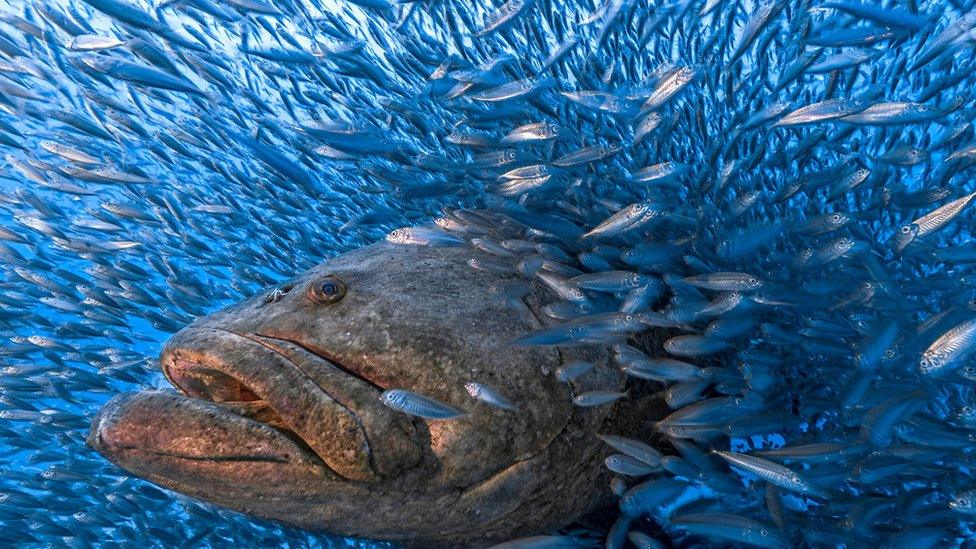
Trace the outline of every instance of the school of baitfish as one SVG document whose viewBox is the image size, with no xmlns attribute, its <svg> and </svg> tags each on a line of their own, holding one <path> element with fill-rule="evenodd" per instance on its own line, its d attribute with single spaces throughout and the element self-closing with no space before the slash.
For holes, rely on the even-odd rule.
<svg viewBox="0 0 976 549">
<path fill-rule="evenodd" d="M 383 238 L 409 245 L 473 246 L 495 257 L 470 266 L 537 280 L 560 298 L 545 310 L 564 324 L 513 342 L 522 345 L 612 345 L 620 368 L 631 377 L 659 381 L 672 414 L 655 424 L 660 440 L 640 441 L 605 436 L 620 512 L 606 539 L 607 547 L 737 543 L 767 547 L 879 544 L 888 547 L 936 547 L 972 540 L 976 523 L 976 480 L 970 468 L 976 438 L 976 294 L 974 85 L 976 10 L 971 0 L 932 1 L 788 0 L 519 0 L 474 2 L 363 0 L 75 0 L 67 2 L 7 1 L 0 22 L 0 141 L 6 165 L 0 177 L 0 519 L 5 543 L 86 546 L 109 537 L 121 544 L 330 544 L 331 540 L 199 504 L 123 475 L 83 445 L 91 416 L 117 391 L 160 383 L 154 357 L 162 340 L 197 316 L 283 280 L 329 256 Z M 628 336 L 651 327 L 679 330 L 655 357 L 626 345 Z M 500 387 L 474 386 L 471 396 L 519 413 Z M 546 536 L 512 543 L 519 547 L 561 546 L 593 539 L 583 537 Z M 626 393 L 568 395 L 580 406 L 608 405 Z M 588 364 L 569 363 L 555 373 L 564 380 L 587 374 Z"/>
</svg>

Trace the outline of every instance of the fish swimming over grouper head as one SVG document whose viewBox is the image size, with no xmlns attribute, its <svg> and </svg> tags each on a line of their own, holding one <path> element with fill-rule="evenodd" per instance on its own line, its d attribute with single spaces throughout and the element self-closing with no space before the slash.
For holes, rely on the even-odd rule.
<svg viewBox="0 0 976 549">
<path fill-rule="evenodd" d="M 468 266 L 469 249 L 397 245 L 385 241 L 332 259 L 278 287 L 198 321 L 176 334 L 163 349 L 161 362 L 165 375 L 181 393 L 154 391 L 121 394 L 107 404 L 94 422 L 88 443 L 124 469 L 168 488 L 244 512 L 306 528 L 351 536 L 404 541 L 425 546 L 487 543 L 555 529 L 575 519 L 608 497 L 605 446 L 596 433 L 635 435 L 641 427 L 633 418 L 653 418 L 654 397 L 622 399 L 609 406 L 575 407 L 571 395 L 624 390 L 625 376 L 611 364 L 607 348 L 518 347 L 511 341 L 546 326 L 538 309 L 549 300 L 542 285 L 528 286 L 520 298 L 508 298 L 503 288 L 516 280 Z M 401 391 L 408 397 L 422 396 L 463 413 L 451 420 L 431 420 L 408 414 L 383 401 L 384 391 Z M 572 361 L 590 361 L 596 367 L 567 384 L 559 382 L 555 370 Z M 502 392 L 515 409 L 494 406 L 473 397 L 466 385 Z"/>
</svg>

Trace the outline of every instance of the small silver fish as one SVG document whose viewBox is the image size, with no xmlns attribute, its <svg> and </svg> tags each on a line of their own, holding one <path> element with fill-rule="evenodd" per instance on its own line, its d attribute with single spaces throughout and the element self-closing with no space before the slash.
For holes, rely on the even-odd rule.
<svg viewBox="0 0 976 549">
<path fill-rule="evenodd" d="M 751 274 L 735 272 L 718 272 L 683 278 L 684 282 L 693 286 L 706 289 L 720 291 L 749 291 L 757 289 L 763 286 L 763 281 L 759 278 Z"/>
<path fill-rule="evenodd" d="M 556 379 L 562 383 L 568 383 L 580 377 L 593 369 L 595 365 L 591 362 L 583 361 L 573 361 L 565 363 L 556 369 L 555 374 Z"/>
<path fill-rule="evenodd" d="M 391 389 L 383 391 L 379 398 L 386 405 L 392 409 L 411 415 L 434 420 L 452 420 L 463 416 L 467 414 L 456 408 L 428 397 L 402 389 Z"/>
<path fill-rule="evenodd" d="M 615 454 L 605 458 L 605 465 L 611 471 L 618 474 L 629 476 L 646 476 L 659 470 L 659 468 L 653 467 L 645 463 L 630 456 L 622 454 Z"/>
<path fill-rule="evenodd" d="M 583 235 L 584 238 L 599 236 L 612 236 L 638 227 L 644 224 L 660 214 L 656 204 L 650 201 L 645 201 L 632 204 L 620 210 L 610 217 Z"/>
<path fill-rule="evenodd" d="M 624 366 L 622 370 L 630 376 L 637 378 L 668 382 L 684 381 L 696 377 L 700 374 L 700 367 L 681 361 L 668 358 L 656 358 L 652 359 L 634 361 Z"/>
<path fill-rule="evenodd" d="M 397 244 L 414 245 L 435 247 L 440 246 L 460 246 L 466 243 L 463 239 L 440 230 L 426 227 L 404 227 L 406 228 L 395 229 L 387 235 L 386 241 Z"/>
<path fill-rule="evenodd" d="M 628 395 L 626 392 L 620 392 L 604 390 L 597 390 L 588 392 L 582 393 L 574 397 L 573 401 L 576 406 L 583 407 L 594 407 L 609 404 Z"/>
<path fill-rule="evenodd" d="M 840 99 L 830 99 L 799 108 L 779 119 L 773 126 L 788 126 L 809 124 L 837 119 L 857 113 L 867 108 L 869 104 L 862 100 L 838 98 Z"/>
<path fill-rule="evenodd" d="M 42 148 L 52 153 L 74 162 L 82 164 L 98 164 L 100 160 L 79 150 L 52 141 L 44 140 L 38 143 Z"/>
<path fill-rule="evenodd" d="M 729 348 L 730 344 L 726 341 L 718 338 L 695 335 L 685 335 L 671 338 L 664 342 L 664 349 L 669 353 L 678 356 L 693 357 L 717 353 Z"/>
<path fill-rule="evenodd" d="M 788 538 L 786 533 L 774 527 L 755 520 L 735 515 L 720 513 L 693 513 L 680 516 L 671 520 L 672 525 L 692 533 L 707 536 L 714 539 L 721 539 L 730 541 L 737 545 L 741 544 L 772 549 L 776 549 L 789 547 Z"/>
<path fill-rule="evenodd" d="M 72 51 L 100 51 L 115 48 L 124 45 L 125 41 L 120 40 L 116 38 L 89 34 L 74 36 L 68 43 L 68 49 Z"/>
<path fill-rule="evenodd" d="M 774 462 L 753 456 L 725 451 L 715 451 L 714 453 L 736 467 L 751 473 L 771 483 L 786 489 L 812 496 L 821 498 L 826 496 L 823 491 L 814 487 L 792 470 Z"/>
<path fill-rule="evenodd" d="M 467 382 L 463 385 L 470 396 L 491 406 L 502 409 L 512 411 L 517 411 L 517 407 L 507 398 L 496 389 L 487 385 L 476 382 Z"/>
<path fill-rule="evenodd" d="M 481 270 L 497 274 L 510 274 L 515 272 L 515 266 L 499 261 L 487 258 L 473 258 L 468 260 L 468 265 L 475 269 Z"/>
<path fill-rule="evenodd" d="M 624 437 L 612 435 L 596 435 L 602 440 L 611 447 L 624 454 L 640 461 L 647 465 L 655 468 L 659 468 L 663 456 L 661 452 L 650 446 L 640 441 Z"/>
<path fill-rule="evenodd" d="M 554 124 L 547 122 L 540 122 L 520 126 L 513 129 L 500 141 L 503 143 L 518 143 L 536 141 L 546 141 L 554 139 L 559 136 L 560 128 Z"/>
<path fill-rule="evenodd" d="M 689 67 L 681 67 L 673 71 L 660 81 L 654 91 L 647 99 L 641 108 L 642 112 L 654 111 L 676 95 L 690 83 L 695 78 L 695 71 Z"/>
<path fill-rule="evenodd" d="M 976 339 L 976 319 L 972 319 L 963 322 L 952 328 L 937 339 L 924 352 L 919 363 L 919 370 L 923 375 L 936 376 L 943 374 L 949 368 L 957 363 L 974 350 Z"/>
<path fill-rule="evenodd" d="M 901 252 L 912 242 L 917 239 L 926 236 L 939 230 L 956 217 L 976 198 L 976 191 L 946 204 L 913 221 L 909 224 L 900 228 L 893 240 L 896 251 Z"/>
</svg>

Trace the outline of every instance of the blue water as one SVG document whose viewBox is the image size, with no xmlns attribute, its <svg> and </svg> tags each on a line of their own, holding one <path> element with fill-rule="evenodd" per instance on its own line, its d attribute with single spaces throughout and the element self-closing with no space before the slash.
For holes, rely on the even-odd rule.
<svg viewBox="0 0 976 549">
<path fill-rule="evenodd" d="M 464 74 L 476 74 L 480 90 L 535 73 L 551 53 L 578 31 L 580 44 L 549 72 L 560 90 L 600 90 L 625 103 L 635 101 L 671 63 L 695 66 L 698 78 L 729 69 L 701 58 L 693 45 L 713 39 L 735 44 L 758 7 L 752 1 L 722 2 L 714 13 L 691 20 L 705 2 L 537 2 L 529 17 L 484 39 L 474 33 L 503 3 L 418 2 L 381 10 L 342 0 L 255 1 L 256 5 L 277 6 L 278 16 L 236 8 L 242 1 L 199 2 L 229 19 L 185 7 L 195 1 L 132 3 L 183 38 L 169 41 L 91 8 L 96 2 L 4 1 L 0 11 L 20 18 L 0 22 L 0 144 L 7 163 L 0 173 L 0 442 L 0 546 L 365 546 L 370 544 L 287 528 L 201 503 L 132 477 L 83 444 L 93 415 L 117 392 L 168 387 L 155 362 L 163 342 L 191 320 L 256 293 L 337 254 L 380 240 L 393 228 L 425 224 L 449 207 L 499 205 L 498 166 L 474 167 L 485 159 L 457 144 L 453 130 L 480 125 L 482 138 L 504 135 L 491 116 L 534 121 L 509 103 L 446 109 L 444 95 L 462 94 Z M 771 220 L 785 224 L 828 211 L 872 212 L 849 234 L 890 258 L 890 235 L 933 208 L 972 191 L 971 167 L 945 163 L 949 153 L 972 140 L 972 127 L 916 167 L 878 158 L 896 145 L 923 148 L 973 117 L 972 34 L 959 37 L 944 55 L 914 73 L 904 67 L 945 28 L 972 9 L 971 2 L 924 5 L 930 25 L 903 40 L 851 47 L 825 47 L 829 52 L 870 50 L 879 62 L 830 74 L 805 75 L 775 91 L 775 81 L 804 50 L 793 25 L 809 12 L 817 25 L 853 25 L 855 18 L 833 18 L 801 2 L 790 4 L 733 71 L 769 81 L 744 90 L 718 87 L 671 100 L 687 108 L 673 120 L 675 134 L 647 137 L 656 144 L 620 153 L 629 160 L 567 170 L 565 194 L 523 203 L 556 209 L 575 199 L 585 205 L 578 217 L 590 227 L 631 202 L 664 196 L 673 210 L 706 212 L 705 241 L 696 259 L 726 265 L 758 235 L 745 232 Z M 778 154 L 817 139 L 808 127 L 748 137 L 721 162 L 705 158 L 730 135 L 721 132 L 784 96 L 795 108 L 821 99 L 821 95 L 909 101 L 942 82 L 945 86 L 921 102 L 946 107 L 957 97 L 964 108 L 929 126 L 858 127 L 853 139 L 838 138 L 802 165 L 780 166 Z M 890 282 L 907 296 L 904 333 L 944 309 L 971 316 L 972 261 L 900 263 Z M 524 164 L 594 144 L 616 143 L 632 133 L 627 116 L 605 104 L 585 107 L 535 101 L 531 107 L 564 124 L 563 147 L 517 157 Z M 766 148 L 754 167 L 755 179 L 735 171 L 727 188 L 717 183 L 714 202 L 692 203 L 693 191 L 652 191 L 633 183 L 631 168 L 671 160 L 701 167 L 693 184 L 714 183 L 726 166 L 738 170 Z M 822 167 L 865 160 L 883 176 L 829 204 L 823 194 L 773 201 L 781 187 Z M 129 84 L 90 68 L 92 56 L 132 60 L 171 71 L 200 94 L 176 92 Z M 327 120 L 365 128 L 370 145 L 396 141 L 396 151 L 373 154 L 326 149 L 304 128 Z M 790 325 L 804 331 L 800 342 L 782 336 L 786 368 L 803 356 L 813 369 L 836 358 L 831 324 L 811 325 Z M 826 431 L 845 420 L 835 409 L 789 434 L 763 434 L 731 440 L 735 451 L 783 446 L 793 437 Z M 974 216 L 971 209 L 927 243 L 926 252 L 971 244 Z M 973 396 L 966 385 L 942 392 L 928 404 L 927 414 L 946 422 Z M 765 264 L 745 254 L 738 268 L 788 266 L 808 239 L 772 245 Z M 859 309 L 843 319 L 845 345 L 872 332 L 875 311 Z M 891 348 L 899 364 L 913 365 L 928 342 L 906 336 Z M 79 51 L 75 30 L 128 42 L 95 53 Z M 972 481 L 960 458 L 960 478 L 937 491 L 939 506 Z M 626 42 L 650 21 L 665 21 L 648 35 L 646 49 Z M 621 7 L 626 17 L 603 30 L 600 6 Z M 939 187 L 948 192 L 928 201 L 910 193 Z M 299 60 L 270 59 L 281 49 L 304 55 Z M 754 189 L 762 190 L 755 203 L 736 203 Z M 115 172 L 99 177 L 85 170 L 108 166 Z M 429 78 L 440 66 L 456 80 Z M 787 504 L 802 512 L 806 503 L 787 495 Z M 926 276 L 936 281 L 920 290 L 913 285 Z M 829 273 L 864 274 L 861 266 Z M 172 44 L 194 42 L 205 52 Z M 953 527 L 958 542 L 969 530 Z M 775 51 L 776 64 L 760 54 Z M 914 9 L 906 0 L 890 6 Z M 54 153 L 52 143 L 72 148 Z"/>
</svg>

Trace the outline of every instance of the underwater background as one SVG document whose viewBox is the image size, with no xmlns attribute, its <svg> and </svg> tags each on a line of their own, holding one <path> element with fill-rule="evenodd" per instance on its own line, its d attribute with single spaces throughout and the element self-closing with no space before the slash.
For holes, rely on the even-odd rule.
<svg viewBox="0 0 976 549">
<path fill-rule="evenodd" d="M 624 517 L 609 535 L 617 547 L 632 529 L 674 536 L 675 543 L 838 544 L 883 539 L 892 547 L 970 544 L 976 501 L 970 464 L 976 434 L 974 289 L 973 194 L 976 11 L 970 1 L 881 3 L 725 0 L 486 1 L 481 2 L 354 0 L 5 1 L 0 17 L 0 284 L 0 546 L 370 546 L 374 544 L 295 530 L 203 504 L 125 474 L 84 445 L 92 417 L 114 393 L 151 387 L 168 388 L 156 361 L 162 342 L 195 318 L 257 293 L 338 254 L 384 238 L 393 228 L 422 226 L 456 207 L 485 207 L 517 218 L 537 238 L 567 251 L 582 273 L 634 271 L 658 278 L 630 300 L 640 327 L 685 327 L 696 335 L 668 346 L 671 356 L 701 364 L 704 374 L 666 372 L 617 356 L 628 375 L 672 384 L 668 402 L 686 414 L 660 426 L 680 456 L 652 466 L 663 478 L 622 504 Z M 632 317 L 626 327 L 589 326 L 525 344 L 592 344 L 638 330 Z M 565 320 L 618 308 L 592 295 L 552 313 Z M 701 516 L 669 524 L 668 517 L 687 503 Z M 783 461 L 805 476 L 786 478 L 769 460 Z M 668 287 L 669 307 L 647 312 Z M 692 411 L 693 402 L 742 396 Z M 760 462 L 738 457 L 753 451 L 768 452 Z M 610 283 L 620 297 L 636 288 Z M 622 475 L 637 486 L 643 473 Z"/>
</svg>

